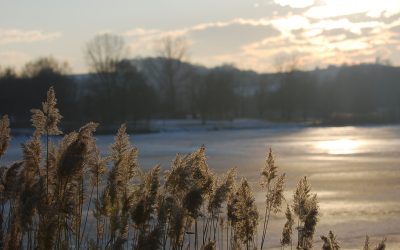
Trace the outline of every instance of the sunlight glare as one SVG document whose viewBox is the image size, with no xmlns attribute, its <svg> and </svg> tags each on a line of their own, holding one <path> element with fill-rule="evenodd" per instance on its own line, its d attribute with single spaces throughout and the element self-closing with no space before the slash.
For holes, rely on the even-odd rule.
<svg viewBox="0 0 400 250">
<path fill-rule="evenodd" d="M 318 142 L 317 147 L 318 148 L 326 152 L 326 153 L 335 155 L 336 154 L 352 154 L 357 152 L 361 145 L 361 141 L 348 139 L 341 139 L 339 140 L 334 140 L 322 141 Z"/>
<path fill-rule="evenodd" d="M 391 0 L 383 0 L 379 1 L 373 0 L 323 0 L 321 5 L 315 5 L 307 11 L 306 16 L 313 18 L 317 18 L 322 19 L 355 14 L 366 13 L 368 16 L 377 18 L 383 15 L 387 17 L 391 16 L 396 13 L 397 13 L 400 8 L 400 2 Z"/>
</svg>

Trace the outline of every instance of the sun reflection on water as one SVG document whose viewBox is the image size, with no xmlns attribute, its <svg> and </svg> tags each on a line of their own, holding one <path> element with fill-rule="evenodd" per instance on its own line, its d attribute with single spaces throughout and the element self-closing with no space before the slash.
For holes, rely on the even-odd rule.
<svg viewBox="0 0 400 250">
<path fill-rule="evenodd" d="M 335 155 L 338 154 L 352 154 L 357 153 L 362 145 L 362 142 L 358 140 L 346 139 L 340 139 L 338 140 L 331 140 L 321 141 L 317 143 L 316 147 L 321 150 L 329 154 Z"/>
</svg>

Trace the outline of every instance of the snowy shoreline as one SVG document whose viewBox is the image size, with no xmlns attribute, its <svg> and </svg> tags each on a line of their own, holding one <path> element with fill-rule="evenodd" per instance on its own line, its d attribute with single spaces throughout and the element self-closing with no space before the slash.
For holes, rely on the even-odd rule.
<svg viewBox="0 0 400 250">
<path fill-rule="evenodd" d="M 211 120 L 204 122 L 198 119 L 153 119 L 155 120 L 132 122 L 126 122 L 127 130 L 130 134 L 145 134 L 154 133 L 177 132 L 192 132 L 207 131 L 230 130 L 259 129 L 270 129 L 293 128 L 303 128 L 309 126 L 315 126 L 315 124 L 304 122 L 274 122 L 258 119 L 244 119 L 222 120 Z M 101 134 L 106 135 L 115 133 L 122 123 L 116 123 L 111 125 L 100 125 L 97 130 L 96 134 Z M 15 128 L 11 127 L 11 132 L 14 136 L 25 135 L 31 135 L 33 132 L 33 128 L 28 127 L 24 128 Z M 62 129 L 63 131 L 68 132 L 79 129 L 83 124 L 74 123 L 65 125 Z"/>
</svg>

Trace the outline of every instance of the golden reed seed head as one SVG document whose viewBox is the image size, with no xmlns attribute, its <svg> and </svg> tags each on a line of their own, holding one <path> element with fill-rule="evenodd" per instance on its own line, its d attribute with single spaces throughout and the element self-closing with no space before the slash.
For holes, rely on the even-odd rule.
<svg viewBox="0 0 400 250">
<path fill-rule="evenodd" d="M 59 112 L 58 108 L 56 108 L 57 100 L 55 96 L 54 88 L 50 87 L 47 93 L 46 101 L 42 103 L 42 110 L 36 109 L 31 110 L 32 115 L 31 120 L 32 124 L 35 128 L 34 134 L 37 135 L 47 134 L 48 135 L 58 135 L 63 133 L 58 127 L 59 122 L 63 118 Z"/>
</svg>

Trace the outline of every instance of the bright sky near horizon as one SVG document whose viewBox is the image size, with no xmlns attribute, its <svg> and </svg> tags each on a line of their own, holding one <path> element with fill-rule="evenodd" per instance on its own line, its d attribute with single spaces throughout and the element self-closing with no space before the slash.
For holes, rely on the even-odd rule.
<svg viewBox="0 0 400 250">
<path fill-rule="evenodd" d="M 395 65 L 400 65 L 400 1 L 396 0 L 220 0 L 152 0 L 146 1 L 128 0 L 0 0 L 0 67 L 12 66 L 18 69 L 27 62 L 39 57 L 52 55 L 57 59 L 67 61 L 75 73 L 87 72 L 83 51 L 86 43 L 97 34 L 107 32 L 123 36 L 130 52 L 130 57 L 155 55 L 156 42 L 166 35 L 184 36 L 189 43 L 189 58 L 191 62 L 212 66 L 228 63 L 232 63 L 241 69 L 252 69 L 262 72 L 269 72 L 277 70 L 277 58 L 295 58 L 299 67 L 306 69 L 311 69 L 317 66 L 322 67 L 332 64 L 372 62 L 377 58 L 389 60 Z"/>
</svg>

